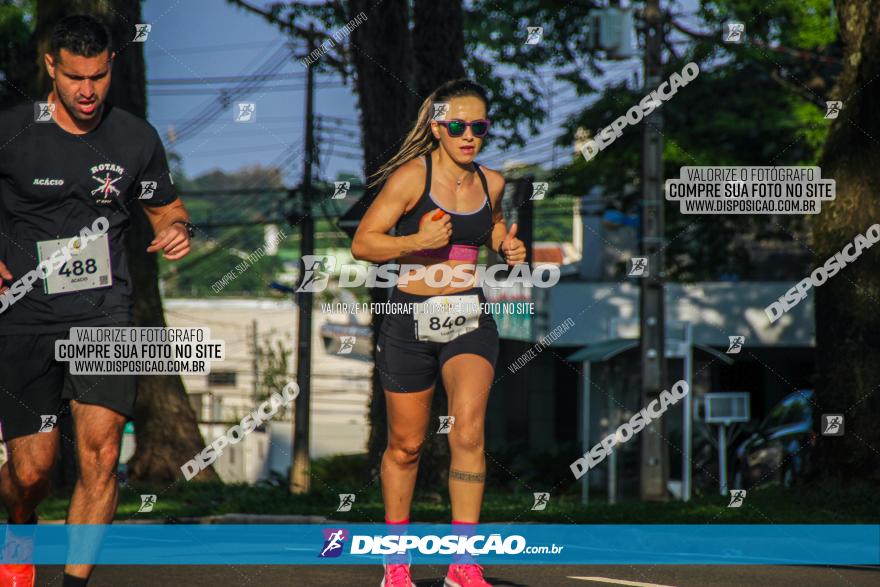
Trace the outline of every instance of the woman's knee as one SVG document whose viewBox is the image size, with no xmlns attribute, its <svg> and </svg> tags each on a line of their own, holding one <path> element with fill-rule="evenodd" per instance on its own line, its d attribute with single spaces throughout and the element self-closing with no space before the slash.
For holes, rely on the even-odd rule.
<svg viewBox="0 0 880 587">
<path fill-rule="evenodd" d="M 395 465 L 402 466 L 412 466 L 418 463 L 423 442 L 423 439 L 418 439 L 412 438 L 410 439 L 390 439 L 386 448 L 386 454 Z"/>
<path fill-rule="evenodd" d="M 484 427 L 482 423 L 474 423 L 460 422 L 457 418 L 449 433 L 448 441 L 449 441 L 450 450 L 458 453 L 467 452 L 482 453 L 485 445 L 484 432 Z"/>
</svg>

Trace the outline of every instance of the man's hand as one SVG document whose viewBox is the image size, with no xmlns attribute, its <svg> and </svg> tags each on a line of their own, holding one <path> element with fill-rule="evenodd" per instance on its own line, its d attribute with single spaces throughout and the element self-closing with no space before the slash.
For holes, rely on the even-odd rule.
<svg viewBox="0 0 880 587">
<path fill-rule="evenodd" d="M 186 228 L 183 224 L 175 223 L 160 232 L 151 243 L 147 250 L 148 254 L 163 250 L 163 257 L 169 260 L 177 260 L 182 258 L 190 252 L 190 238 Z"/>
<path fill-rule="evenodd" d="M 500 248 L 508 265 L 515 265 L 524 262 L 526 257 L 526 248 L 523 242 L 515 237 L 518 227 L 516 223 L 512 225 L 502 241 Z"/>
<path fill-rule="evenodd" d="M 4 293 L 9 289 L 8 285 L 12 283 L 13 279 L 13 276 L 4 263 L 0 260 L 0 294 Z"/>
</svg>

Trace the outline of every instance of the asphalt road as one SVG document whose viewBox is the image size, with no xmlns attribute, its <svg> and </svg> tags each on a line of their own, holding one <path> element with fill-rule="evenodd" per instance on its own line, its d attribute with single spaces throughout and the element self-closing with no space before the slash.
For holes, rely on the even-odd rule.
<svg viewBox="0 0 880 587">
<path fill-rule="evenodd" d="M 509 565 L 486 568 L 486 579 L 494 585 L 501 587 L 593 587 L 621 585 L 635 587 L 880 587 L 880 568 L 854 567 L 768 566 L 671 566 L 667 565 L 613 566 L 541 566 Z M 302 566 L 107 566 L 96 568 L 89 587 L 145 587 L 149 586 L 236 587 L 305 586 L 309 587 L 364 586 L 378 586 L 381 580 L 381 569 L 377 567 L 340 565 L 332 567 Z M 446 568 L 437 566 L 418 566 L 413 568 L 413 576 L 418 587 L 442 587 Z M 39 568 L 36 586 L 60 587 L 62 569 L 59 565 Z"/>
</svg>

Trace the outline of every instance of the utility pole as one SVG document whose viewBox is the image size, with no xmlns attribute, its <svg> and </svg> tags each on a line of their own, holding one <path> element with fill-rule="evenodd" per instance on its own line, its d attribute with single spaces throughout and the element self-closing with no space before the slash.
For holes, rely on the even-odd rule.
<svg viewBox="0 0 880 587">
<path fill-rule="evenodd" d="M 662 107 L 658 107 L 644 120 L 642 191 L 641 256 L 648 259 L 648 275 L 640 281 L 640 314 L 642 406 L 646 406 L 658 397 L 666 380 L 665 358 L 664 247 L 662 131 L 663 122 Z M 668 456 L 665 444 L 664 418 L 657 418 L 647 428 L 641 439 L 640 493 L 643 501 L 667 501 Z M 663 25 L 659 0 L 646 0 L 644 11 L 645 29 L 644 80 L 646 93 L 660 84 L 662 71 Z"/>
<path fill-rule="evenodd" d="M 260 380 L 259 369 L 260 354 L 258 336 L 258 323 L 256 319 L 252 320 L 251 331 L 252 363 L 253 382 L 252 389 L 254 403 L 257 403 L 259 399 Z"/>
<path fill-rule="evenodd" d="M 296 295 L 298 310 L 298 341 L 297 382 L 299 389 L 299 394 L 296 400 L 292 454 L 293 455 L 290 480 L 290 492 L 296 494 L 307 493 L 310 488 L 310 387 L 311 365 L 312 303 L 312 293 L 307 291 L 298 291 Z M 300 192 L 302 198 L 299 222 L 301 231 L 300 262 L 300 286 L 307 274 L 304 259 L 305 255 L 314 255 L 314 221 L 311 208 L 312 170 L 314 152 L 313 113 L 314 83 L 314 65 L 309 63 L 307 70 L 304 171 Z M 314 28 L 312 24 L 308 41 L 307 56 L 314 50 Z"/>
</svg>

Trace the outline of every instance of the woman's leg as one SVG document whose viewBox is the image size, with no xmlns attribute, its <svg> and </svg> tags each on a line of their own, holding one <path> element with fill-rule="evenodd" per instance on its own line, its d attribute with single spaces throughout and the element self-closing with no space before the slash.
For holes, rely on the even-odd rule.
<svg viewBox="0 0 880 587">
<path fill-rule="evenodd" d="M 454 356 L 445 362 L 442 369 L 443 382 L 448 396 L 449 414 L 455 418 L 448 436 L 451 455 L 449 479 L 449 490 L 452 507 L 452 517 L 453 521 L 479 523 L 485 480 L 486 465 L 484 447 L 485 417 L 490 388 L 494 377 L 494 368 L 484 357 L 474 354 L 466 353 Z"/>
<path fill-rule="evenodd" d="M 388 443 L 382 458 L 381 471 L 381 480 L 386 516 L 386 520 L 394 522 L 408 519 L 417 475 L 420 450 L 425 440 L 434 386 L 422 391 L 402 393 L 385 391 L 388 426 Z"/>
</svg>

